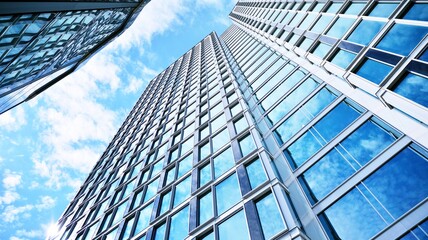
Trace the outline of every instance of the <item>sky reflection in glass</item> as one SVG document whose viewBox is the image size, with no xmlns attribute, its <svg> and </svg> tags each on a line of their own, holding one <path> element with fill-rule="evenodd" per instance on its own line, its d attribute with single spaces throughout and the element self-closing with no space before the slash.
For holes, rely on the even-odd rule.
<svg viewBox="0 0 428 240">
<path fill-rule="evenodd" d="M 423 106 L 428 107 L 428 79 L 421 76 L 410 73 L 407 73 L 393 90 L 395 92 L 413 101 L 422 105 Z"/>
<path fill-rule="evenodd" d="M 428 32 L 428 27 L 410 25 L 400 24 L 395 24 L 381 40 L 376 47 L 380 49 L 407 56 L 421 40 Z"/>
<path fill-rule="evenodd" d="M 362 20 L 351 34 L 347 39 L 347 40 L 364 45 L 368 45 L 372 40 L 374 37 L 380 30 L 385 24 L 384 22 L 372 21 L 366 20 Z"/>
<path fill-rule="evenodd" d="M 189 206 L 186 206 L 186 207 L 182 209 L 177 213 L 171 217 L 171 221 L 168 240 L 179 240 L 186 239 L 184 238 L 188 235 L 189 223 Z"/>
<path fill-rule="evenodd" d="M 275 199 L 272 193 L 262 198 L 256 202 L 256 206 L 261 224 L 263 232 L 265 239 L 269 239 L 284 229 L 285 227 L 283 220 Z"/>
<path fill-rule="evenodd" d="M 215 187 L 216 191 L 216 199 L 217 205 L 218 215 L 220 215 L 241 200 L 241 194 L 240 189 L 237 178 L 235 174 L 233 174 L 224 180 Z"/>
<path fill-rule="evenodd" d="M 260 160 L 261 159 L 257 159 L 251 163 L 247 166 L 246 165 L 246 169 L 250 183 L 252 189 L 254 189 L 258 186 L 266 181 L 267 179 L 264 169 Z"/>
<path fill-rule="evenodd" d="M 232 149 L 229 147 L 224 151 L 213 159 L 214 169 L 214 174 L 215 178 L 217 178 L 233 167 L 235 164 Z"/>
<path fill-rule="evenodd" d="M 370 59 L 367 58 L 362 64 L 357 71 L 356 74 L 376 84 L 380 84 L 382 81 L 388 74 L 392 69 L 392 67 L 383 63 Z"/>
<path fill-rule="evenodd" d="M 221 240 L 245 240 L 249 239 L 248 232 L 248 228 L 243 210 L 242 210 L 237 213 L 218 226 L 219 238 Z"/>
</svg>

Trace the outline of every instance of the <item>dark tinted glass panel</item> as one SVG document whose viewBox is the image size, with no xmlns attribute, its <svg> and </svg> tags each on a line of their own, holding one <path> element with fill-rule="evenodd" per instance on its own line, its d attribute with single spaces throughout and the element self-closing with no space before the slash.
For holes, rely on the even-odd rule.
<svg viewBox="0 0 428 240">
<path fill-rule="evenodd" d="M 392 69 L 392 67 L 380 62 L 370 59 L 366 59 L 356 72 L 356 74 L 374 83 L 378 84 L 382 82 L 382 81 L 388 74 Z"/>
<path fill-rule="evenodd" d="M 400 81 L 397 86 L 393 89 L 393 91 L 426 107 L 428 107 L 428 89 L 427 87 L 428 83 L 428 79 L 419 75 L 416 75 L 411 73 L 407 73 Z"/>
</svg>

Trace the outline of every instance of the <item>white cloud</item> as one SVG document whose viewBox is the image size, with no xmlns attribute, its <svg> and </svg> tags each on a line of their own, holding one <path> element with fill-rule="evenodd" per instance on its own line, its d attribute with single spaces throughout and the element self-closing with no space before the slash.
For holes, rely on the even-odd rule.
<svg viewBox="0 0 428 240">
<path fill-rule="evenodd" d="M 40 212 L 40 211 L 52 208 L 55 206 L 56 202 L 52 197 L 48 196 L 42 196 L 38 202 L 37 204 L 28 204 L 21 206 L 17 207 L 13 205 L 9 205 L 5 207 L 3 213 L 1 213 L 1 218 L 2 216 L 3 221 L 9 223 L 17 221 L 22 217 L 26 218 L 31 217 L 31 215 L 30 211 L 34 209 Z"/>
<path fill-rule="evenodd" d="M 144 81 L 140 79 L 135 77 L 136 76 L 131 76 L 129 82 L 128 86 L 124 89 L 124 92 L 127 93 L 135 93 L 140 90 L 144 83 Z"/>
<path fill-rule="evenodd" d="M 2 114 L 0 114 L 0 129 L 3 129 L 7 131 L 16 131 L 18 130 L 27 123 L 24 109 L 22 107 L 19 107 L 12 109 Z"/>
<path fill-rule="evenodd" d="M 19 199 L 20 197 L 20 196 L 17 192 L 9 190 L 6 190 L 3 195 L 4 196 L 0 196 L 0 204 L 10 204 L 15 201 Z"/>
<path fill-rule="evenodd" d="M 31 230 L 19 229 L 21 230 L 17 230 L 16 235 L 20 237 L 35 238 L 43 239 L 44 235 L 43 231 L 39 230 Z"/>
<path fill-rule="evenodd" d="M 5 176 L 3 179 L 3 186 L 8 189 L 13 188 L 14 188 L 18 185 L 21 184 L 21 180 L 22 178 L 20 174 L 14 172 L 8 171 L 5 172 Z"/>
<path fill-rule="evenodd" d="M 20 199 L 20 195 L 16 192 L 16 187 L 20 185 L 22 181 L 22 178 L 20 174 L 9 170 L 5 170 L 3 180 L 2 179 L 3 186 L 5 190 L 2 196 L 0 196 L 0 204 L 10 204 L 14 202 L 19 199 Z"/>
</svg>

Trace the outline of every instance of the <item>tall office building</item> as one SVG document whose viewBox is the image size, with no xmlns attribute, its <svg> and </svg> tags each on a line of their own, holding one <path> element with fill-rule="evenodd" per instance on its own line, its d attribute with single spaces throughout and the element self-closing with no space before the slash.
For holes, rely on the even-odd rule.
<svg viewBox="0 0 428 240">
<path fill-rule="evenodd" d="M 85 61 L 129 27 L 148 1 L 141 0 L 111 1 L 81 1 L 59 1 L 0 2 L 0 114 L 21 103 L 32 98 L 69 74 L 79 67 Z"/>
<path fill-rule="evenodd" d="M 214 33 L 210 34 L 150 82 L 147 88 L 65 212 L 58 222 L 60 230 L 52 239 L 222 239 L 428 239 L 428 170 L 427 49 L 427 4 L 409 1 L 348 1 L 344 2 L 240 1 L 230 14 L 233 24 L 219 37 Z"/>
</svg>

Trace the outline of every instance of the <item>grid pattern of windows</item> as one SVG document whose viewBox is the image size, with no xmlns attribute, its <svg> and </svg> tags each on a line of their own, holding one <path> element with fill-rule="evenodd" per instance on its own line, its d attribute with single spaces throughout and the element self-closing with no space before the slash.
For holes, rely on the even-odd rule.
<svg viewBox="0 0 428 240">
<path fill-rule="evenodd" d="M 74 10 L 39 13 L 4 15 L 0 16 L 0 113 L 5 111 L 26 99 L 31 93 L 65 72 L 77 66 L 81 60 L 85 59 L 111 39 L 119 34 L 134 14 L 138 14 L 141 9 L 140 3 L 127 3 L 125 7 L 116 5 L 125 4 L 118 1 L 117 3 L 99 3 L 90 4 L 86 6 L 93 6 L 98 5 L 101 9 Z M 75 3 L 62 3 L 64 8 L 72 8 Z M 21 5 L 17 3 L 17 10 L 19 13 Z M 42 82 L 37 83 L 38 79 Z M 39 3 L 42 5 L 47 3 Z"/>
<path fill-rule="evenodd" d="M 413 101 L 414 108 L 426 109 L 428 105 L 425 97 L 428 93 L 425 87 L 428 80 L 428 63 L 424 56 L 426 52 L 428 28 L 427 14 L 423 11 L 428 9 L 428 3 L 415 1 L 297 1 L 241 1 L 235 7 L 230 15 L 232 19 L 258 34 L 309 60 L 313 63 L 323 67 L 332 74 L 338 76 L 352 86 L 381 99 L 391 106 L 412 115 L 404 97 Z"/>
<path fill-rule="evenodd" d="M 426 80 L 425 67 L 427 56 L 425 48 L 426 3 L 406 1 L 304 1 L 239 1 L 230 15 L 234 23 L 219 37 L 214 33 L 210 34 L 151 81 L 116 135 L 59 221 L 60 232 L 51 239 L 198 239 L 371 239 L 427 239 L 428 182 L 427 118 L 422 87 L 409 93 L 406 85 Z M 408 30 L 416 33 L 402 49 L 389 44 L 399 33 L 403 35 Z"/>
<path fill-rule="evenodd" d="M 236 239 L 235 224 L 241 225 L 239 236 L 243 239 L 268 239 L 287 230 L 282 211 L 277 201 L 286 201 L 284 194 L 270 184 L 268 172 L 272 172 L 268 155 L 262 153 L 261 136 L 252 125 L 252 119 L 238 89 L 219 38 L 213 32 L 151 81 L 147 88 L 76 196 L 59 221 L 60 233 L 52 239 L 171 239 L 184 239 L 189 236 L 203 239 L 215 235 L 222 239 Z M 270 217 L 274 217 L 277 224 L 272 228 Z"/>
</svg>

